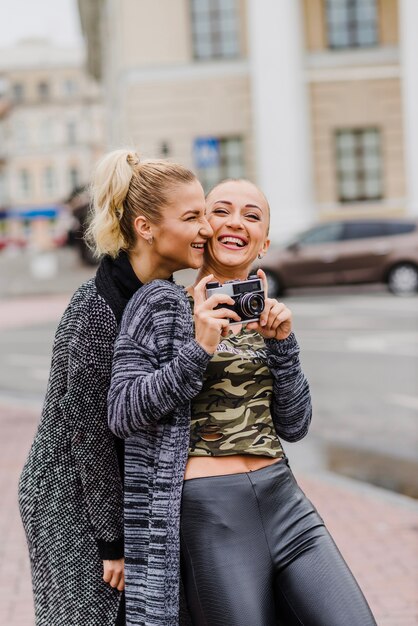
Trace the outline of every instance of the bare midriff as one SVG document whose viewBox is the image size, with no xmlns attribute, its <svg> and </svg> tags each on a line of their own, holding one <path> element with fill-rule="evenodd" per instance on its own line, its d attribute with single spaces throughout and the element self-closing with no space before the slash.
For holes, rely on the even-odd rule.
<svg viewBox="0 0 418 626">
<path fill-rule="evenodd" d="M 264 456 L 248 455 L 232 455 L 228 456 L 213 457 L 203 456 L 197 456 L 189 457 L 186 467 L 184 479 L 186 480 L 196 478 L 225 475 L 238 473 L 242 473 L 257 470 L 282 460 L 281 458 L 273 458 Z"/>
</svg>

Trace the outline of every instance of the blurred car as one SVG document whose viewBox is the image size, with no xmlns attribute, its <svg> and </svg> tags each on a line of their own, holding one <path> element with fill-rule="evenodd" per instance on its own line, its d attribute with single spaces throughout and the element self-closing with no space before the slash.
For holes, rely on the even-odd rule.
<svg viewBox="0 0 418 626">
<path fill-rule="evenodd" d="M 392 293 L 399 295 L 410 295 L 418 292 L 418 221 L 410 219 L 365 219 L 323 222 L 296 236 L 292 242 L 283 249 L 270 249 L 259 265 L 267 274 L 270 297 L 276 297 L 289 288 L 366 283 L 386 283 Z"/>
</svg>

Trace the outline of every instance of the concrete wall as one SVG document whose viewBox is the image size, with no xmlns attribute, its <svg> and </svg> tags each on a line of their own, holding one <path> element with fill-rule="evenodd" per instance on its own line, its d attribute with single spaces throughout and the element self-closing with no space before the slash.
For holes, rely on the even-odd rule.
<svg viewBox="0 0 418 626">
<path fill-rule="evenodd" d="M 164 141 L 170 149 L 169 157 L 178 160 L 189 167 L 193 167 L 192 149 L 195 137 L 210 136 L 224 137 L 239 135 L 243 137 L 246 151 L 245 157 L 247 176 L 254 177 L 254 153 L 251 132 L 251 108 L 248 76 L 228 76 L 213 78 L 174 78 L 161 81 L 145 81 L 129 86 L 126 91 L 123 105 L 124 133 L 122 142 L 136 146 L 143 156 L 153 157 L 161 155 L 161 146 Z"/>
</svg>

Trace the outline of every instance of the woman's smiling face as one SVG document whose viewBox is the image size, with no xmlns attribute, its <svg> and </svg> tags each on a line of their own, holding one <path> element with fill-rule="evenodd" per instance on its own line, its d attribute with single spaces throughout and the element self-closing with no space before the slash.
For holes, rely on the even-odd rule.
<svg viewBox="0 0 418 626">
<path fill-rule="evenodd" d="M 213 237 L 208 242 L 205 255 L 209 266 L 220 269 L 236 270 L 236 278 L 241 274 L 245 276 L 259 253 L 264 254 L 268 248 L 269 208 L 266 198 L 256 186 L 245 180 L 225 181 L 213 189 L 206 198 L 206 216 L 213 230 Z"/>
</svg>

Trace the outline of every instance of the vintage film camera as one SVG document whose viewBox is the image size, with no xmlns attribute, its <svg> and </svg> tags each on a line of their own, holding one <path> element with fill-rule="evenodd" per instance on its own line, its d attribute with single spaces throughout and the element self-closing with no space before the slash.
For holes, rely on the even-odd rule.
<svg viewBox="0 0 418 626">
<path fill-rule="evenodd" d="M 245 280 L 232 280 L 222 284 L 218 282 L 209 282 L 206 286 L 206 296 L 208 299 L 211 295 L 218 294 L 225 294 L 231 297 L 235 301 L 235 305 L 223 304 L 219 305 L 215 308 L 225 308 L 233 310 L 240 316 L 242 321 L 238 322 L 231 320 L 231 324 L 243 323 L 247 323 L 259 320 L 261 314 L 264 309 L 265 303 L 264 289 L 262 280 L 256 276 L 250 276 Z"/>
</svg>

